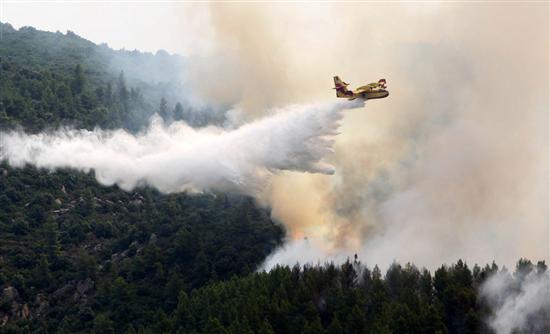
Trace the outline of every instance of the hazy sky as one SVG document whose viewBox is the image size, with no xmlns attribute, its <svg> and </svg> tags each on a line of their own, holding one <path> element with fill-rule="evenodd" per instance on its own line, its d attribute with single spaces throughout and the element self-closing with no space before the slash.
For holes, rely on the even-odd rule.
<svg viewBox="0 0 550 334">
<path fill-rule="evenodd" d="M 16 28 L 29 25 L 42 30 L 66 32 L 70 30 L 85 38 L 97 43 L 106 43 L 113 48 L 118 49 L 123 48 L 154 52 L 160 49 L 173 53 L 180 53 L 186 55 L 204 51 L 211 39 L 212 32 L 205 23 L 208 17 L 208 11 L 206 6 L 200 4 L 186 3 L 160 3 L 153 1 L 122 2 L 94 1 L 43 2 L 9 1 L 1 0 L 2 11 L 0 21 L 10 23 Z"/>
</svg>

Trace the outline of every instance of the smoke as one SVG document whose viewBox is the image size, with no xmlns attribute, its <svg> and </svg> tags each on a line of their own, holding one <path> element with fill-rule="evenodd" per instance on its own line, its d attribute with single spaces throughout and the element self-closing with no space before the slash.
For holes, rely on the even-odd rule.
<svg viewBox="0 0 550 334">
<path fill-rule="evenodd" d="M 341 135 L 336 138 L 334 154 L 326 159 L 336 168 L 333 176 L 303 174 L 286 171 L 275 176 L 267 196 L 274 216 L 289 228 L 291 241 L 266 262 L 265 269 L 275 263 L 293 264 L 297 262 L 345 258 L 357 253 L 363 262 L 385 266 L 395 260 L 433 268 L 444 262 L 455 262 L 458 258 L 480 263 L 496 261 L 510 266 L 519 256 L 548 259 L 548 58 L 548 5 L 476 6 L 439 4 L 290 6 L 216 5 L 211 6 L 211 22 L 220 50 L 227 51 L 232 64 L 224 74 L 231 86 L 223 98 L 239 106 L 244 119 L 257 118 L 261 109 L 246 106 L 269 106 L 329 96 L 332 76 L 338 74 L 354 86 L 386 77 L 391 95 L 386 99 L 368 102 L 368 111 L 347 113 L 342 122 Z M 200 90 L 196 93 L 218 98 L 212 90 Z"/>
<path fill-rule="evenodd" d="M 491 276 L 482 286 L 480 291 L 483 298 L 488 302 L 494 314 L 488 320 L 489 326 L 498 334 L 504 334 L 515 333 L 519 331 L 526 333 L 547 333 L 550 328 L 548 321 L 550 314 L 550 273 L 547 271 L 540 273 L 533 271 L 525 276 L 513 277 L 508 272 L 498 272 Z"/>
<path fill-rule="evenodd" d="M 164 192 L 175 192 L 230 191 L 258 195 L 267 186 L 272 175 L 283 170 L 329 174 L 334 172 L 333 167 L 321 161 L 330 152 L 343 110 L 362 106 L 362 101 L 346 101 L 304 106 L 294 106 L 272 111 L 273 115 L 232 130 L 215 127 L 195 129 L 182 122 L 175 122 L 166 127 L 160 118 L 154 118 L 147 131 L 134 135 L 122 130 L 109 131 L 98 129 L 93 131 L 64 129 L 51 133 L 43 133 L 31 135 L 19 132 L 0 133 L 0 160 L 6 159 L 11 165 L 18 167 L 28 164 L 53 170 L 66 167 L 86 171 L 94 170 L 97 180 L 104 185 L 116 184 L 127 191 L 139 185 L 150 185 Z"/>
</svg>

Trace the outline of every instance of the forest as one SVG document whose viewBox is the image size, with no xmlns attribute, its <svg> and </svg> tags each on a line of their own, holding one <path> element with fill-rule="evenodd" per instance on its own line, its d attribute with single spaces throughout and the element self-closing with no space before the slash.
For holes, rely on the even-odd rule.
<svg viewBox="0 0 550 334">
<path fill-rule="evenodd" d="M 0 161 L 0 333 L 492 333 L 485 320 L 491 315 L 491 308 L 479 294 L 479 287 L 491 274 L 509 270 L 496 264 L 470 265 L 459 259 L 454 264 L 443 264 L 432 272 L 414 265 L 394 263 L 385 271 L 365 265 L 353 253 L 344 264 L 323 263 L 312 265 L 279 266 L 267 272 L 259 269 L 266 257 L 285 242 L 286 231 L 280 223 L 272 219 L 269 209 L 259 206 L 253 198 L 236 194 L 163 194 L 145 185 L 129 192 L 114 186 L 102 186 L 96 181 L 93 171 L 86 173 L 63 169 L 53 172 L 29 166 L 14 168 Z M 6 23 L 0 23 L 0 131 L 24 131 L 34 133 L 65 127 L 92 129 L 97 127 L 135 132 L 143 128 L 155 112 L 167 122 L 183 120 L 196 127 L 223 122 L 223 114 L 195 110 L 177 91 L 179 86 L 170 75 L 186 64 L 182 58 L 159 51 L 156 55 L 135 51 L 113 50 L 104 45 L 97 45 L 72 33 L 46 32 L 27 27 L 16 30 Z M 509 276 L 519 284 L 528 273 L 543 274 L 547 269 L 546 263 L 520 259 Z M 156 75 L 140 74 L 138 67 L 144 66 Z M 550 332 L 550 324 L 542 330 Z"/>
</svg>

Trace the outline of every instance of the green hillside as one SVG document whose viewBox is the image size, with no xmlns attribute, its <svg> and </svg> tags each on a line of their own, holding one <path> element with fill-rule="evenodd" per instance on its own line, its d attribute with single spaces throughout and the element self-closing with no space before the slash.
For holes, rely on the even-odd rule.
<svg viewBox="0 0 550 334">
<path fill-rule="evenodd" d="M 115 51 L 104 45 L 99 46 L 70 32 L 65 34 L 40 31 L 28 26 L 17 30 L 5 23 L 0 23 L 0 129 L 10 129 L 21 125 L 26 131 L 33 132 L 65 126 L 88 129 L 98 126 L 105 128 L 125 128 L 131 131 L 136 131 L 146 126 L 153 113 L 158 113 L 167 121 L 184 120 L 195 126 L 203 126 L 209 123 L 221 124 L 224 119 L 223 112 L 212 108 L 194 108 L 188 103 L 183 76 L 183 57 L 160 51 L 155 54 L 121 50 Z"/>
</svg>

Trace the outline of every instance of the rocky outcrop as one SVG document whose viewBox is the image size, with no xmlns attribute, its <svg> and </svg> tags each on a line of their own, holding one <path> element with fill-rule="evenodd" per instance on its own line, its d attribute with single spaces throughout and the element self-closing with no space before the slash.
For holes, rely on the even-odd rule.
<svg viewBox="0 0 550 334">
<path fill-rule="evenodd" d="M 73 302 L 82 304 L 87 302 L 87 297 L 88 295 L 94 287 L 94 281 L 89 278 L 85 279 L 87 280 L 82 280 L 77 282 L 75 291 L 72 297 Z"/>
<path fill-rule="evenodd" d="M 46 294 L 42 293 L 38 293 L 32 302 L 27 303 L 23 300 L 15 287 L 11 286 L 7 286 L 1 290 L 0 297 L 0 333 L 2 327 L 11 322 L 30 319 L 37 319 L 46 317 L 50 308 L 50 303 Z M 55 303 L 68 301 L 76 305 L 83 305 L 88 304 L 89 296 L 93 291 L 95 283 L 92 279 L 88 278 L 84 280 L 74 280 L 69 282 L 49 295 L 49 298 Z"/>
<path fill-rule="evenodd" d="M 79 304 L 84 304 L 88 301 L 88 296 L 94 288 L 94 282 L 91 278 L 87 278 L 84 280 L 76 281 L 74 280 L 69 282 L 65 285 L 51 294 L 53 300 L 65 300 L 70 298 L 74 303 Z"/>
<path fill-rule="evenodd" d="M 41 293 L 39 293 L 36 297 L 34 302 L 35 306 L 34 310 L 33 311 L 33 317 L 38 318 L 45 316 L 49 308 L 49 304 L 45 295 Z"/>
<path fill-rule="evenodd" d="M 27 304 L 22 301 L 20 297 L 19 293 L 15 287 L 11 286 L 6 286 L 8 287 L 3 288 L 2 292 L 0 296 L 0 327 L 5 326 L 9 321 L 13 321 L 25 319 L 28 319 L 30 315 L 30 310 Z"/>
</svg>

